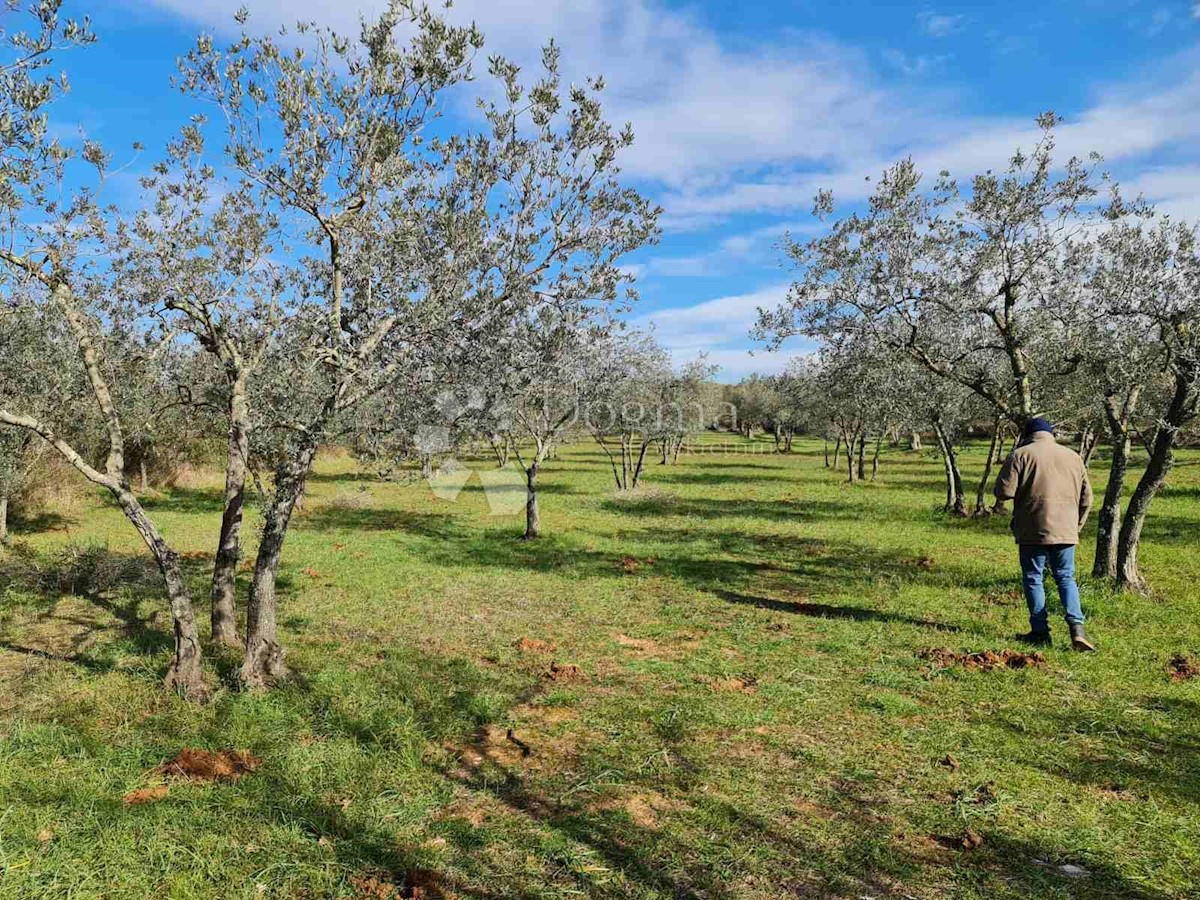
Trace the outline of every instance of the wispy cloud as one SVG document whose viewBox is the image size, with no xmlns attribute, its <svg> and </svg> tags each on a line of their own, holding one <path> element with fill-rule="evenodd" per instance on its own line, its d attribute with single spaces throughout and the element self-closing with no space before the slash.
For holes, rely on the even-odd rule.
<svg viewBox="0 0 1200 900">
<path fill-rule="evenodd" d="M 746 348 L 748 334 L 756 322 L 759 308 L 776 308 L 786 299 L 789 287 L 785 282 L 750 293 L 719 297 L 689 306 L 658 310 L 638 317 L 630 323 L 637 327 L 653 329 L 656 338 L 678 360 L 691 359 L 703 351 L 712 362 L 722 366 L 726 376 L 736 377 L 755 371 L 764 372 L 782 370 L 788 354 L 750 354 Z"/>
<path fill-rule="evenodd" d="M 930 10 L 926 10 L 918 13 L 917 21 L 926 34 L 933 37 L 946 37 L 960 30 L 965 18 L 964 14 L 948 14 L 940 13 Z"/>
</svg>

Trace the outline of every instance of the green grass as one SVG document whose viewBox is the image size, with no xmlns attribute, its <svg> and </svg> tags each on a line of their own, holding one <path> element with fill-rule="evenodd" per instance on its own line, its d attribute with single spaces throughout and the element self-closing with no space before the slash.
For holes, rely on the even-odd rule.
<svg viewBox="0 0 1200 900">
<path fill-rule="evenodd" d="M 118 511 L 99 500 L 74 520 L 45 519 L 0 566 L 0 898 L 386 897 L 388 883 L 423 897 L 656 897 L 1177 898 L 1200 894 L 1200 682 L 1173 684 L 1165 668 L 1172 653 L 1200 651 L 1200 457 L 1186 453 L 1148 524 L 1142 562 L 1157 594 L 1139 599 L 1083 579 L 1084 604 L 1100 654 L 1050 650 L 1046 669 L 984 673 L 930 669 L 918 650 L 1008 648 L 1026 624 L 1005 520 L 951 521 L 935 508 L 942 491 L 935 458 L 897 451 L 886 454 L 879 483 L 851 486 L 821 465 L 819 444 L 801 443 L 790 457 L 772 455 L 766 442 L 650 467 L 642 493 L 617 497 L 602 452 L 588 444 L 568 449 L 544 471 L 544 540 L 519 542 L 520 520 L 490 516 L 477 480 L 453 503 L 433 499 L 424 485 L 377 485 L 339 457 L 323 461 L 285 551 L 280 618 L 295 680 L 265 697 L 220 688 L 209 706 L 191 706 L 161 689 L 171 633 L 158 582 Z M 184 747 L 249 749 L 264 761 L 257 772 L 231 784 L 174 783 L 158 803 L 124 805 L 125 793 L 160 782 L 153 770 Z M 220 506 L 217 486 L 166 493 L 152 507 L 176 547 L 197 555 L 210 551 Z M 554 681 L 543 676 L 551 660 L 580 666 L 585 678 Z M 521 655 L 513 645 L 526 636 L 557 645 L 552 655 Z M 212 658 L 213 683 L 229 685 L 236 659 Z M 188 561 L 198 599 L 205 596 L 205 560 Z M 984 839 L 978 850 L 960 847 L 968 828 Z M 980 451 L 966 453 L 967 475 L 978 477 Z M 1084 877 L 1062 875 L 1062 864 L 1082 866 Z"/>
</svg>

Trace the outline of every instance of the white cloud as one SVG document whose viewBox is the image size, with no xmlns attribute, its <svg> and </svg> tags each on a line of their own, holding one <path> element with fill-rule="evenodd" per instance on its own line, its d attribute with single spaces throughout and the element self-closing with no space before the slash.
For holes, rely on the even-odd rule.
<svg viewBox="0 0 1200 900">
<path fill-rule="evenodd" d="M 608 102 L 612 118 L 632 120 L 639 138 L 624 164 L 631 174 L 662 183 L 665 229 L 676 231 L 707 228 L 741 212 L 794 217 L 809 210 L 815 190 L 830 187 L 843 202 L 863 199 L 881 169 L 908 153 L 930 176 L 945 167 L 963 179 L 983 169 L 1003 167 L 1014 150 L 1035 140 L 1034 107 L 1021 117 L 971 117 L 960 114 L 953 95 L 923 83 L 921 97 L 882 83 L 863 54 L 842 44 L 785 30 L 754 46 L 732 45 L 689 13 L 655 0 L 457 0 L 451 15 L 477 21 L 494 49 L 534 66 L 541 42 L 552 34 L 562 44 L 569 77 L 604 73 L 609 81 Z M 1103 90 L 1089 107 L 1072 113 L 1058 136 L 1062 156 L 1099 150 L 1118 175 L 1166 148 L 1194 145 L 1200 137 L 1200 54 L 1193 53 L 1170 62 L 1144 80 Z M 322 0 L 256 0 L 254 18 L 264 29 L 302 17 L 318 19 L 346 31 L 356 29 L 359 13 L 380 9 L 382 0 L 330 4 Z M 242 0 L 126 0 L 169 10 L 210 28 L 229 22 Z M 726 251 L 647 263 L 647 271 L 681 275 L 709 274 L 729 264 Z M 926 32 L 942 37 L 964 26 L 965 16 L 928 9 L 917 17 Z M 939 59 L 892 55 L 890 64 L 916 75 Z"/>
<path fill-rule="evenodd" d="M 965 17 L 961 14 L 950 15 L 937 13 L 931 10 L 919 12 L 917 18 L 918 22 L 927 35 L 934 37 L 945 37 L 958 31 L 961 27 Z"/>
<path fill-rule="evenodd" d="M 876 175 L 903 155 L 911 155 L 919 169 L 931 177 L 944 168 L 964 179 L 984 170 L 1004 167 L 1017 147 L 1029 148 L 1038 138 L 1032 110 L 1027 120 L 993 118 L 972 120 L 952 117 L 926 121 L 911 133 L 922 136 L 899 146 L 880 146 L 874 155 L 847 159 L 840 166 L 821 171 L 798 167 L 789 172 L 778 169 L 751 180 L 732 177 L 721 185 L 688 186 L 667 195 L 661 202 L 679 220 L 711 221 L 742 212 L 788 213 L 808 207 L 816 190 L 830 188 L 841 202 L 860 200 L 869 194 Z M 1190 148 L 1200 137 L 1200 71 L 1195 67 L 1200 54 L 1194 51 L 1170 62 L 1147 78 L 1103 90 L 1092 105 L 1069 119 L 1057 132 L 1057 154 L 1064 160 L 1073 155 L 1084 158 L 1095 149 L 1119 177 L 1122 168 L 1136 174 L 1135 168 L 1154 153 L 1175 148 Z"/>
<path fill-rule="evenodd" d="M 642 329 L 653 328 L 656 339 L 678 360 L 693 358 L 700 352 L 708 353 L 713 362 L 725 365 L 721 360 L 748 358 L 745 346 L 751 329 L 757 320 L 759 308 L 775 308 L 786 299 L 789 285 L 781 284 L 746 294 L 720 297 L 690 306 L 662 309 L 647 313 L 632 320 L 631 324 Z"/>
<path fill-rule="evenodd" d="M 746 232 L 726 235 L 719 240 L 715 249 L 694 255 L 670 257 L 653 257 L 640 267 L 639 275 L 667 277 L 701 277 L 731 274 L 750 265 L 770 265 L 780 258 L 780 246 L 786 234 L 801 235 L 814 233 L 820 228 L 817 220 L 780 222 Z"/>
<path fill-rule="evenodd" d="M 743 350 L 718 350 L 707 354 L 708 363 L 719 366 L 718 380 L 724 382 L 734 382 L 753 374 L 766 375 L 778 374 L 784 371 L 792 360 L 808 354 L 804 352 L 769 352 L 761 350 L 754 352 Z"/>
<path fill-rule="evenodd" d="M 1150 169 L 1123 184 L 1123 192 L 1130 198 L 1140 195 L 1153 202 L 1161 211 L 1179 219 L 1200 221 L 1200 164 L 1190 166 L 1160 167 Z"/>
<path fill-rule="evenodd" d="M 622 162 L 629 173 L 677 186 L 717 182 L 729 173 L 802 162 L 819 166 L 870 153 L 882 139 L 898 137 L 914 115 L 877 82 L 863 53 L 833 41 L 791 32 L 752 47 L 732 47 L 685 11 L 668 8 L 658 0 L 459 0 L 448 14 L 458 21 L 477 21 L 488 41 L 487 52 L 502 51 L 531 68 L 536 64 L 541 44 L 552 35 L 562 46 L 566 75 L 578 81 L 588 75 L 605 74 L 609 87 L 606 100 L 612 119 L 632 121 L 638 140 Z M 311 18 L 348 32 L 356 31 L 359 15 L 380 9 L 380 0 L 330 4 L 322 0 L 257 0 L 251 21 L 265 31 L 300 18 Z M 209 28 L 233 28 L 233 15 L 244 0 L 127 0 L 164 8 Z"/>
</svg>

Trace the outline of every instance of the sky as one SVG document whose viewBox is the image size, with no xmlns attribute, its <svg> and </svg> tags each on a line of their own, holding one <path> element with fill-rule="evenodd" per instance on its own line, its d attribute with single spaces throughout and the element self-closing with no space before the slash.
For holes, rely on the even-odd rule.
<svg viewBox="0 0 1200 900">
<path fill-rule="evenodd" d="M 821 228 L 810 214 L 814 192 L 827 187 L 846 211 L 863 200 L 881 169 L 908 155 L 931 177 L 944 168 L 965 180 L 982 170 L 1003 168 L 1013 151 L 1034 141 L 1036 114 L 1051 109 L 1066 118 L 1058 137 L 1062 159 L 1098 150 L 1128 195 L 1141 193 L 1175 216 L 1200 219 L 1200 3 L 1195 0 L 1033 0 L 933 4 L 855 0 L 763 0 L 749 5 L 725 0 L 456 0 L 448 16 L 478 23 L 487 40 L 486 52 L 500 52 L 534 69 L 545 39 L 558 40 L 568 78 L 604 75 L 609 117 L 633 125 L 637 141 L 622 163 L 626 176 L 664 208 L 662 241 L 628 258 L 642 298 L 630 318 L 652 328 L 680 362 L 706 352 L 724 381 L 781 370 L 791 356 L 809 350 L 800 339 L 771 354 L 747 337 L 760 306 L 773 307 L 785 297 L 790 276 L 779 242 L 786 232 L 802 239 Z M 176 61 L 201 31 L 226 37 L 237 32 L 233 16 L 242 4 L 251 9 L 250 27 L 270 32 L 301 17 L 356 34 L 359 17 L 381 8 L 379 0 L 69 0 L 67 14 L 91 14 L 99 43 L 61 58 L 73 91 L 54 111 L 53 126 L 67 134 L 85 133 L 114 151 L 116 160 L 137 140 L 148 148 L 123 174 L 131 182 L 197 109 L 169 85 Z"/>
</svg>

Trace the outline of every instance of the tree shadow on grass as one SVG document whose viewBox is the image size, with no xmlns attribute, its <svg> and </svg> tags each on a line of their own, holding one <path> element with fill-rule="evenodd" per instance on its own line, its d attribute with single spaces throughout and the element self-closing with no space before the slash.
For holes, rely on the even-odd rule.
<svg viewBox="0 0 1200 900">
<path fill-rule="evenodd" d="M 702 519 L 725 519 L 733 517 L 756 518 L 766 521 L 807 522 L 841 520 L 860 520 L 871 508 L 847 500 L 833 501 L 802 499 L 765 500 L 696 498 L 675 496 L 631 496 L 604 501 L 601 507 L 609 511 L 640 517 L 678 516 Z"/>
<path fill-rule="evenodd" d="M 40 554 L 28 548 L 20 548 L 0 559 L 0 593 L 13 611 L 26 610 L 25 624 L 47 647 L 5 637 L 0 646 L 7 651 L 48 660 L 73 664 L 94 672 L 109 672 L 116 664 L 104 644 L 95 648 L 97 652 L 88 652 L 99 635 L 116 636 L 124 649 L 144 657 L 157 657 L 173 649 L 174 639 L 170 627 L 159 622 L 169 619 L 161 573 L 151 558 L 142 555 L 115 553 L 103 547 L 71 545 L 49 554 Z M 180 561 L 190 582 L 207 574 L 207 561 L 185 559 Z"/>
<path fill-rule="evenodd" d="M 51 531 L 62 531 L 78 524 L 78 519 L 53 512 L 41 511 L 35 514 L 15 514 L 10 517 L 9 524 L 10 532 L 14 538 L 26 535 L 41 533 Z M 0 553 L 5 552 L 0 548 Z M 0 556 L 0 562 L 4 557 Z"/>
<path fill-rule="evenodd" d="M 326 504 L 307 511 L 296 519 L 295 528 L 299 531 L 337 531 L 392 532 L 436 538 L 449 537 L 461 531 L 453 515 L 438 513 L 426 513 L 390 508 L 333 504 Z"/>
<path fill-rule="evenodd" d="M 860 622 L 878 622 L 902 624 L 953 632 L 961 632 L 960 626 L 852 605 L 840 605 L 802 601 L 786 601 L 725 591 L 716 591 L 716 595 L 727 602 L 775 611 L 824 619 L 842 619 Z"/>
<path fill-rule="evenodd" d="M 1041 734 L 1054 738 L 1058 748 L 1052 757 L 1034 754 L 1048 771 L 1079 784 L 1103 790 L 1173 798 L 1193 804 L 1200 804 L 1200 733 L 1196 729 L 1200 705 L 1192 701 L 1166 697 L 1149 698 L 1146 705 L 1169 713 L 1171 725 L 1165 726 L 1123 716 L 1116 725 L 1111 718 L 1080 709 L 1045 713 L 1039 721 L 1037 733 L 1030 736 L 1028 722 L 1000 721 L 1005 727 L 1027 740 Z M 1063 744 L 1064 736 L 1078 735 L 1079 740 Z"/>
<path fill-rule="evenodd" d="M 586 747 L 560 759 L 553 739 L 522 727 L 520 708 L 531 708 L 546 691 L 545 681 L 507 689 L 508 705 L 482 713 L 478 695 L 497 690 L 496 677 L 469 664 L 403 651 L 417 674 L 386 681 L 389 698 L 407 697 L 404 706 L 428 742 L 444 751 L 427 751 L 421 759 L 453 789 L 454 807 L 464 802 L 504 810 L 503 823 L 470 826 L 435 814 L 427 827 L 455 849 L 452 858 L 401 845 L 375 818 L 365 826 L 339 807 L 313 797 L 310 789 L 284 780 L 267 786 L 271 796 L 289 798 L 278 811 L 284 823 L 316 837 L 330 836 L 340 862 L 350 870 L 379 871 L 399 884 L 433 873 L 448 890 L 470 897 L 529 895 L 512 881 L 498 882 L 491 864 L 497 848 L 530 862 L 543 860 L 543 875 L 528 875 L 543 888 L 595 897 L 626 895 L 685 898 L 737 898 L 753 884 L 771 883 L 781 896 L 897 896 L 903 885 L 965 884 L 1080 900 L 1166 900 L 1170 895 L 1134 883 L 1103 858 L 1078 859 L 1052 841 L 1032 844 L 988 830 L 984 848 L 933 864 L 893 839 L 904 820 L 879 814 L 880 806 L 842 795 L 829 810 L 834 828 L 815 842 L 787 819 L 771 819 L 708 787 L 703 765 L 682 759 L 687 747 L 664 735 L 657 752 L 688 763 L 686 780 L 630 759 L 625 765 L 606 746 Z M 364 719 L 319 714 L 325 734 L 352 734 L 368 753 L 381 742 L 382 721 L 398 719 L 398 712 Z M 641 821 L 620 800 L 632 796 L 667 797 L 669 822 Z M 515 721 L 517 731 L 529 740 L 531 767 L 496 725 Z M 1055 868 L 1066 861 L 1085 865 L 1089 874 L 1083 879 L 1066 878 Z M 435 691 L 404 683 L 409 676 L 439 686 Z M 754 848 L 732 864 L 729 849 Z M 589 865 L 562 865 L 564 859 L 589 859 Z M 489 895 L 487 886 L 508 884 Z"/>
<path fill-rule="evenodd" d="M 222 488 L 195 488 L 173 487 L 158 494 L 147 495 L 139 498 L 142 506 L 150 512 L 162 511 L 183 514 L 220 514 L 224 508 L 224 495 Z M 109 496 L 105 501 L 112 506 L 116 507 L 116 501 Z"/>
<path fill-rule="evenodd" d="M 1200 531 L 1200 517 L 1194 517 L 1174 515 L 1163 515 L 1152 510 L 1145 520 L 1142 535 L 1150 543 L 1196 545 Z"/>
</svg>

